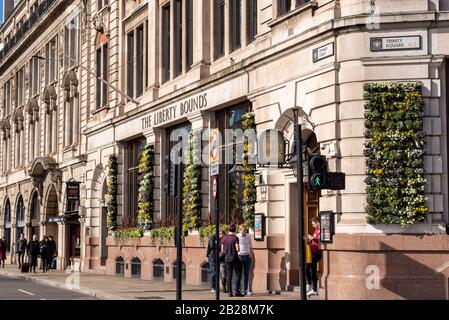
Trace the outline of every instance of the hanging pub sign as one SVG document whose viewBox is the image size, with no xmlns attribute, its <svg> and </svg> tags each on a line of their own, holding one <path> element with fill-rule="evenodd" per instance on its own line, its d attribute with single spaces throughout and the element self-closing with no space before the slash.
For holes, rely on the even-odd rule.
<svg viewBox="0 0 449 320">
<path fill-rule="evenodd" d="M 255 241 L 262 241 L 264 240 L 265 232 L 265 227 L 264 222 L 265 219 L 264 214 L 260 213 L 256 213 L 254 216 L 254 237 Z"/>
<path fill-rule="evenodd" d="M 320 242 L 325 243 L 332 243 L 333 241 L 333 236 L 335 232 L 334 229 L 335 222 L 334 219 L 334 215 L 333 211 L 322 211 L 319 216 L 320 220 Z"/>
<path fill-rule="evenodd" d="M 68 181 L 66 185 L 66 197 L 67 201 L 79 201 L 80 197 L 80 183 L 76 181 Z"/>
</svg>

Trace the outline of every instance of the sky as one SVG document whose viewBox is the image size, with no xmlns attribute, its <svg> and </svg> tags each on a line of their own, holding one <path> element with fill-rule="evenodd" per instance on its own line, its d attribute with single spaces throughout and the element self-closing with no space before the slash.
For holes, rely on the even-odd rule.
<svg viewBox="0 0 449 320">
<path fill-rule="evenodd" d="M 0 26 L 3 22 L 3 0 L 0 0 Z"/>
</svg>

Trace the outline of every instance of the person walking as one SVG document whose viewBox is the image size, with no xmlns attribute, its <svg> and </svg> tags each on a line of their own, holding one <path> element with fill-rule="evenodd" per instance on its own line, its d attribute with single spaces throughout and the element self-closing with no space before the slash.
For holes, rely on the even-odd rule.
<svg viewBox="0 0 449 320">
<path fill-rule="evenodd" d="M 0 264 L 2 268 L 5 268 L 6 252 L 6 243 L 2 237 L 0 240 Z"/>
<path fill-rule="evenodd" d="M 318 295 L 318 285 L 317 266 L 319 262 L 322 258 L 322 252 L 319 245 L 320 237 L 320 223 L 318 218 L 314 216 L 311 220 L 312 225 L 315 230 L 313 235 L 307 235 L 307 244 L 310 244 L 311 248 L 312 256 L 312 262 L 306 265 L 306 270 L 307 282 L 309 289 L 306 296 Z"/>
<path fill-rule="evenodd" d="M 48 255 L 47 253 L 48 261 L 48 270 L 52 270 L 56 268 L 55 260 L 57 256 L 57 250 L 56 243 L 54 240 L 53 236 L 50 235 L 48 238 Z"/>
<path fill-rule="evenodd" d="M 207 255 L 211 275 L 210 282 L 211 292 L 216 292 L 216 283 L 217 279 L 216 268 L 216 235 L 215 233 L 210 236 L 208 243 L 206 257 Z M 219 233 L 218 248 L 222 247 L 221 246 L 221 239 L 224 237 L 225 233 L 222 229 Z M 222 276 L 222 272 L 218 272 L 220 273 L 220 277 L 222 281 L 222 285 L 224 289 L 224 292 L 226 292 L 226 285 L 223 279 L 227 278 Z M 219 251 L 219 267 L 223 266 L 222 265 L 221 261 L 224 261 L 224 257 Z"/>
<path fill-rule="evenodd" d="M 220 275 L 223 291 L 224 293 L 228 293 L 227 283 L 226 278 L 226 271 L 225 256 L 223 252 L 221 250 L 219 253 L 220 271 Z M 224 230 L 220 230 L 219 234 L 220 240 L 220 241 L 226 236 L 226 232 Z"/>
<path fill-rule="evenodd" d="M 238 254 L 240 250 L 239 241 L 238 237 L 235 235 L 236 227 L 234 223 L 229 226 L 229 234 L 224 237 L 221 242 L 221 251 L 224 252 L 225 257 L 226 275 L 227 288 L 229 292 L 230 297 L 236 296 L 240 297 L 244 296 L 240 291 L 241 268 L 241 264 L 239 260 Z M 234 279 L 234 287 L 233 284 L 233 275 L 234 271 L 236 275 L 236 279 Z"/>
<path fill-rule="evenodd" d="M 247 232 L 247 226 L 243 223 L 240 227 L 240 232 L 237 236 L 239 240 L 240 251 L 238 252 L 240 263 L 241 261 L 241 266 L 243 270 L 243 294 L 249 296 L 252 294 L 249 288 L 249 275 L 251 267 L 251 261 L 252 245 L 251 236 Z"/>
<path fill-rule="evenodd" d="M 28 254 L 30 267 L 29 271 L 32 272 L 36 273 L 36 269 L 38 261 L 38 257 L 40 253 L 40 243 L 39 243 L 37 235 L 34 235 L 32 239 L 33 240 L 29 242 L 28 247 L 28 251 L 27 249 Z"/>
<path fill-rule="evenodd" d="M 40 253 L 42 265 L 42 268 L 44 273 L 48 271 L 48 253 L 49 251 L 48 238 L 49 237 L 45 236 L 44 237 L 40 244 Z"/>
<path fill-rule="evenodd" d="M 28 242 L 23 233 L 22 235 L 21 233 L 20 237 L 19 241 L 18 239 L 16 250 L 18 257 L 19 270 L 20 270 L 24 262 L 24 257 L 26 253 L 28 244 Z"/>
</svg>

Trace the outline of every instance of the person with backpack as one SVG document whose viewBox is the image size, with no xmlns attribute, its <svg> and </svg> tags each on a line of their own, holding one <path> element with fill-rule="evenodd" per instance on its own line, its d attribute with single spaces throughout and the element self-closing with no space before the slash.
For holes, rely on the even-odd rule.
<svg viewBox="0 0 449 320">
<path fill-rule="evenodd" d="M 20 237 L 19 241 L 18 239 L 16 250 L 18 257 L 19 270 L 21 269 L 24 262 L 24 258 L 27 250 L 28 242 L 26 238 L 25 239 L 24 234 L 21 234 Z"/>
<path fill-rule="evenodd" d="M 28 251 L 27 249 L 29 260 L 29 271 L 32 272 L 36 273 L 36 270 L 38 257 L 40 253 L 40 243 L 39 243 L 37 235 L 34 235 L 32 241 L 29 242 L 28 247 Z"/>
<path fill-rule="evenodd" d="M 229 226 L 229 233 L 222 239 L 221 244 L 221 251 L 224 252 L 226 270 L 226 274 L 227 288 L 229 291 L 229 296 L 232 297 L 234 296 L 241 297 L 245 296 L 240 292 L 241 268 L 241 263 L 238 254 L 240 250 L 239 240 L 235 233 L 236 229 L 235 223 Z M 235 271 L 236 277 L 233 287 L 233 275 Z"/>
</svg>

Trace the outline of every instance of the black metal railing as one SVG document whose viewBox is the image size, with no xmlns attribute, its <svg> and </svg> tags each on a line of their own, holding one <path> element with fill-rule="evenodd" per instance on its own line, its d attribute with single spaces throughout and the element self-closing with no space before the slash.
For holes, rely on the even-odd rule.
<svg viewBox="0 0 449 320">
<path fill-rule="evenodd" d="M 3 59 L 8 53 L 26 34 L 36 23 L 47 11 L 56 0 L 43 0 L 41 4 L 39 5 L 37 9 L 24 23 L 16 32 L 14 36 L 12 36 L 10 40 L 5 44 L 3 48 L 0 52 L 0 59 Z"/>
</svg>

